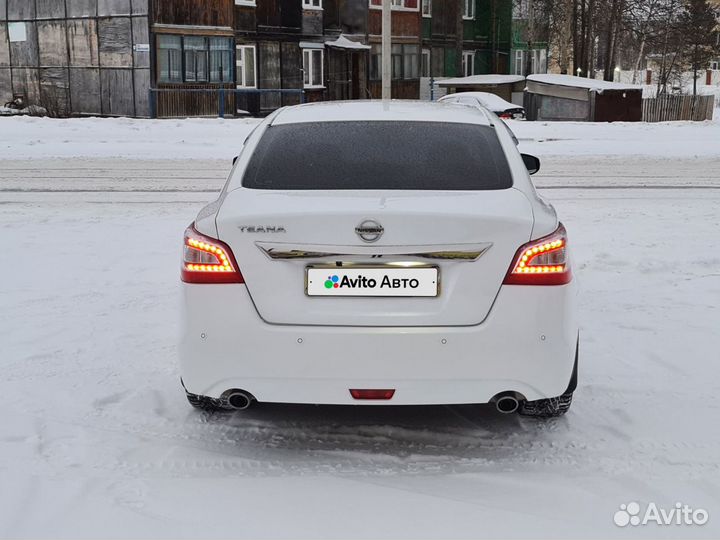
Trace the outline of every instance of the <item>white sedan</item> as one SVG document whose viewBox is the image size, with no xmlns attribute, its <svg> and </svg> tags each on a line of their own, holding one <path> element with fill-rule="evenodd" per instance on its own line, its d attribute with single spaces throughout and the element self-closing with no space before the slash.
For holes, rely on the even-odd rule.
<svg viewBox="0 0 720 540">
<path fill-rule="evenodd" d="M 540 167 L 537 158 L 520 155 L 507 129 L 487 110 L 417 102 L 324 102 L 283 108 L 270 115 L 250 134 L 218 199 L 203 209 L 185 232 L 182 271 L 184 302 L 180 359 L 182 380 L 190 403 L 202 409 L 244 409 L 256 402 L 323 404 L 394 405 L 492 403 L 499 411 L 545 417 L 566 413 L 577 381 L 576 288 L 569 259 L 567 234 L 554 209 L 536 193 L 527 173 Z"/>
<path fill-rule="evenodd" d="M 453 103 L 467 105 L 482 108 L 486 108 L 494 113 L 499 117 L 503 119 L 525 119 L 525 110 L 523 107 L 505 100 L 498 95 L 486 92 L 460 92 L 451 94 L 442 97 L 437 101 L 445 103 Z"/>
</svg>

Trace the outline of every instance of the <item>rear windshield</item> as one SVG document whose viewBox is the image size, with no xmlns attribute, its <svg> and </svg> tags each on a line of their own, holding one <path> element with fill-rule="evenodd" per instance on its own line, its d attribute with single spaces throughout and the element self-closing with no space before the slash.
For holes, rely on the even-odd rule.
<svg viewBox="0 0 720 540">
<path fill-rule="evenodd" d="M 500 143 L 492 127 L 471 124 L 426 122 L 353 121 L 304 123 L 271 126 L 265 132 L 247 166 L 242 183 L 246 188 L 288 190 L 498 190 L 512 187 L 512 176 Z"/>
</svg>

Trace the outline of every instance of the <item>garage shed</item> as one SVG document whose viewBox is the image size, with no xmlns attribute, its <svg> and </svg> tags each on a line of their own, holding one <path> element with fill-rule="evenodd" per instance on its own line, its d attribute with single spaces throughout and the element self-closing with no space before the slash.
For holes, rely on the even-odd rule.
<svg viewBox="0 0 720 540">
<path fill-rule="evenodd" d="M 528 75 L 525 88 L 524 105 L 528 120 L 561 121 L 590 121 L 599 122 L 622 121 L 642 121 L 642 87 L 638 85 L 631 85 L 566 75 L 544 74 Z"/>
</svg>

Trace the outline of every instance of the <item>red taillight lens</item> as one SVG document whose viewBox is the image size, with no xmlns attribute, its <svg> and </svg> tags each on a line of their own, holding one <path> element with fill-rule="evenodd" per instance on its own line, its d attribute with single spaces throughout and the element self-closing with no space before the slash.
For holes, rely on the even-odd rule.
<svg viewBox="0 0 720 540">
<path fill-rule="evenodd" d="M 506 113 L 501 113 L 499 116 L 499 118 L 504 119 L 511 119 L 513 118 L 512 114 Z"/>
<path fill-rule="evenodd" d="M 567 232 L 561 223 L 556 231 L 549 235 L 523 245 L 517 253 L 503 283 L 511 285 L 559 285 L 569 283 L 572 277 L 567 250 Z"/>
<path fill-rule="evenodd" d="M 394 396 L 395 390 L 393 389 L 350 389 L 351 396 L 357 400 L 390 400 Z"/>
<path fill-rule="evenodd" d="M 218 240 L 210 238 L 196 231 L 193 224 L 186 229 L 184 237 L 183 262 L 181 277 L 182 281 L 188 283 L 245 283 L 231 250 L 226 244 Z"/>
</svg>

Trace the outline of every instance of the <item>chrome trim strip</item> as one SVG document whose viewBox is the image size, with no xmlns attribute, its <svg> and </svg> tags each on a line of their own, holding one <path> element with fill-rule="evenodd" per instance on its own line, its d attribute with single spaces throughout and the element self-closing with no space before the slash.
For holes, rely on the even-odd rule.
<svg viewBox="0 0 720 540">
<path fill-rule="evenodd" d="M 386 257 L 409 257 L 432 260 L 452 260 L 462 262 L 473 262 L 480 258 L 493 244 L 488 243 L 469 245 L 458 245 L 456 249 L 421 251 L 436 246 L 403 246 L 343 247 L 341 251 L 330 251 L 320 250 L 324 247 L 328 248 L 337 246 L 325 246 L 309 245 L 304 249 L 299 249 L 303 246 L 264 242 L 256 242 L 257 247 L 271 260 L 289 260 L 330 259 L 337 260 L 360 257 L 380 259 Z"/>
</svg>

